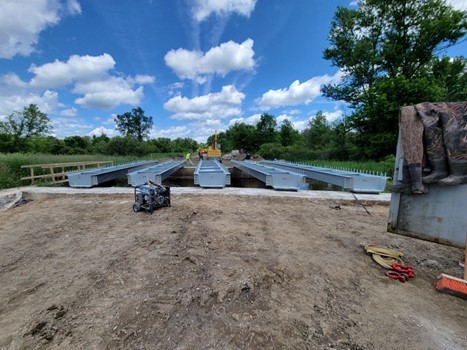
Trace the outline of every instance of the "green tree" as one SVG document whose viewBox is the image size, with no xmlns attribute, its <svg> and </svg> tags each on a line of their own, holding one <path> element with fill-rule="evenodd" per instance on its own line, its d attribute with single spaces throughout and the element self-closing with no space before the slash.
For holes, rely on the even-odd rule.
<svg viewBox="0 0 467 350">
<path fill-rule="evenodd" d="M 180 152 L 193 151 L 197 149 L 198 147 L 198 143 L 194 140 L 190 138 L 177 138 L 172 141 L 173 147 L 174 152 Z"/>
<path fill-rule="evenodd" d="M 275 143 L 278 139 L 278 134 L 276 130 L 277 123 L 275 117 L 269 114 L 263 113 L 260 118 L 256 125 L 256 144 L 257 148 L 265 143 Z"/>
<path fill-rule="evenodd" d="M 150 153 L 150 147 L 144 142 L 138 141 L 135 137 L 129 136 L 123 137 L 117 136 L 112 138 L 111 138 L 108 144 L 107 149 L 108 154 L 124 156 L 129 155 L 133 155 L 142 156 L 146 154 Z"/>
<path fill-rule="evenodd" d="M 144 115 L 144 110 L 140 107 L 136 107 L 138 108 L 133 108 L 131 112 L 126 112 L 121 115 L 117 115 L 114 120 L 116 124 L 116 128 L 122 135 L 127 136 L 131 136 L 136 137 L 138 141 L 142 142 L 144 138 L 148 136 L 151 129 L 153 125 L 153 121 L 152 117 Z"/>
<path fill-rule="evenodd" d="M 448 81 L 437 76 L 438 71 L 451 72 L 450 80 L 462 84 L 466 72 L 459 69 L 462 64 L 450 65 L 444 60 L 436 62 L 438 52 L 456 43 L 465 35 L 467 28 L 466 14 L 447 5 L 444 0 L 409 1 L 405 0 L 368 0 L 359 2 L 359 9 L 338 8 L 331 26 L 329 37 L 331 46 L 324 51 L 324 58 L 329 60 L 343 72 L 342 83 L 323 86 L 322 93 L 332 99 L 346 101 L 355 110 L 349 117 L 349 121 L 358 134 L 356 139 L 362 151 L 368 158 L 381 158 L 388 154 L 394 153 L 397 139 L 398 123 L 398 112 L 400 107 L 425 101 L 451 100 L 461 98 L 461 94 L 456 96 L 448 95 Z"/>
<path fill-rule="evenodd" d="M 52 129 L 50 124 L 50 120 L 46 114 L 40 111 L 38 107 L 34 104 L 30 104 L 28 107 L 24 107 L 23 112 L 14 112 L 8 116 L 6 122 L 0 122 L 0 133 L 4 133 L 12 135 L 13 139 L 14 149 L 16 151 L 23 151 L 27 140 L 34 137 L 48 134 Z"/>
<path fill-rule="evenodd" d="M 231 139 L 232 149 L 236 149 L 240 150 L 242 149 L 246 151 L 252 152 L 257 150 L 255 137 L 256 133 L 256 128 L 251 125 L 243 123 L 236 123 L 232 126 L 231 126 L 227 132 L 230 141 Z"/>
<path fill-rule="evenodd" d="M 296 143 L 300 140 L 300 135 L 299 131 L 295 130 L 292 123 L 287 119 L 285 119 L 282 124 L 280 128 L 279 135 L 282 146 L 290 146 Z"/>
<path fill-rule="evenodd" d="M 174 150 L 172 142 L 170 138 L 158 138 L 151 140 L 151 141 L 158 150 L 162 153 L 167 153 L 174 152 Z"/>
<path fill-rule="evenodd" d="M 91 148 L 92 140 L 89 136 L 72 136 L 64 138 L 64 142 L 66 147 L 66 152 L 69 154 L 86 154 L 88 153 L 90 148 Z"/>
<path fill-rule="evenodd" d="M 314 118 L 309 121 L 308 126 L 303 132 L 304 139 L 308 147 L 315 150 L 319 149 L 323 149 L 329 146 L 332 136 L 331 135 L 331 127 L 328 123 L 326 117 L 322 111 L 318 111 Z"/>
</svg>

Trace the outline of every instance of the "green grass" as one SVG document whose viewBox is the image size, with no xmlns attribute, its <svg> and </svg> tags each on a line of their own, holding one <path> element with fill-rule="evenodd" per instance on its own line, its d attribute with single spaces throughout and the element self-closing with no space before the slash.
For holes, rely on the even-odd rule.
<svg viewBox="0 0 467 350">
<path fill-rule="evenodd" d="M 63 163 L 87 161 L 113 161 L 114 166 L 140 160 L 152 160 L 156 159 L 160 160 L 170 158 L 178 155 L 178 153 L 154 153 L 143 157 L 133 156 L 118 156 L 96 155 L 63 155 L 14 153 L 6 154 L 0 153 L 0 189 L 18 187 L 30 184 L 29 180 L 20 181 L 20 177 L 30 176 L 29 169 L 21 169 L 22 165 Z M 39 175 L 48 173 L 48 169 L 43 171 L 39 168 L 34 168 L 34 174 Z M 51 180 L 36 181 L 38 185 L 47 185 L 51 184 Z M 65 169 L 65 171 L 70 170 L 76 170 L 76 168 L 72 169 Z"/>
<path fill-rule="evenodd" d="M 347 161 L 349 162 L 335 161 L 306 161 L 305 164 L 326 167 L 353 171 L 353 170 L 367 173 L 366 172 L 377 175 L 384 175 L 389 177 L 393 176 L 394 160 L 388 161 L 379 162 L 371 161 L 359 162 L 355 162 Z"/>
</svg>

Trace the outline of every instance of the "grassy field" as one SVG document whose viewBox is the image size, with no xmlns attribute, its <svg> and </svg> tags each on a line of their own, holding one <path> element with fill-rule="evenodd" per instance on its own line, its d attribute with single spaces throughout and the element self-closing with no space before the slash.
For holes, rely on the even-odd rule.
<svg viewBox="0 0 467 350">
<path fill-rule="evenodd" d="M 86 155 L 62 155 L 40 154 L 24 154 L 20 153 L 6 154 L 0 153 L 0 189 L 18 187 L 31 184 L 29 181 L 21 181 L 20 178 L 29 175 L 29 170 L 20 168 L 23 165 L 64 163 L 86 161 L 112 161 L 114 165 L 123 164 L 139 160 L 147 160 L 156 159 L 161 160 L 171 158 L 179 155 L 174 153 L 157 153 L 148 155 L 144 157 L 132 156 L 124 156 Z M 390 158 L 383 162 L 374 162 L 370 161 L 364 162 L 346 162 L 324 161 L 304 161 L 305 164 L 351 170 L 355 170 L 373 173 L 378 175 L 382 174 L 391 177 L 394 166 L 394 159 Z M 45 186 L 57 185 L 48 180 L 44 180 L 40 182 L 36 182 L 36 185 Z M 36 169 L 34 174 L 41 175 L 40 169 Z M 66 171 L 75 169 L 65 169 Z M 46 169 L 43 173 L 47 173 Z"/>
</svg>

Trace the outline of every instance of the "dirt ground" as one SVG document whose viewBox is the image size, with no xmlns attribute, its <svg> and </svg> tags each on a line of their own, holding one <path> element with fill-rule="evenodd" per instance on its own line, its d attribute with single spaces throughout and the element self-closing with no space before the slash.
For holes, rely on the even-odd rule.
<svg viewBox="0 0 467 350">
<path fill-rule="evenodd" d="M 28 202 L 0 213 L 0 349 L 372 349 L 467 349 L 467 301 L 435 291 L 433 287 L 440 272 L 461 277 L 462 271 L 456 262 L 463 256 L 460 249 L 387 233 L 388 205 L 375 204 L 363 206 L 349 201 L 325 201 L 300 198 L 172 195 L 172 207 L 159 209 L 152 215 L 132 212 L 133 197 L 129 194 L 102 196 L 55 196 Z M 364 251 L 360 244 L 378 244 L 405 252 L 405 262 L 414 266 L 417 276 L 406 283 L 384 277 L 384 271 Z"/>
</svg>

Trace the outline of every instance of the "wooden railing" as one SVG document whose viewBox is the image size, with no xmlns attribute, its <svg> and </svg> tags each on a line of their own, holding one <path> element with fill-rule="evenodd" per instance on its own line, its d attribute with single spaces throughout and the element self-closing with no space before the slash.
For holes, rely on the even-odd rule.
<svg viewBox="0 0 467 350">
<path fill-rule="evenodd" d="M 51 164 L 40 164 L 24 165 L 20 168 L 30 168 L 30 176 L 22 177 L 21 180 L 30 180 L 33 185 L 36 179 L 52 179 L 52 183 L 60 183 L 67 182 L 66 176 L 66 172 L 73 171 L 81 170 L 85 170 L 87 166 L 100 167 L 104 164 L 108 164 L 113 165 L 113 161 L 86 161 L 82 162 L 59 163 Z M 34 175 L 34 168 L 46 169 L 49 173 L 38 175 Z"/>
</svg>

